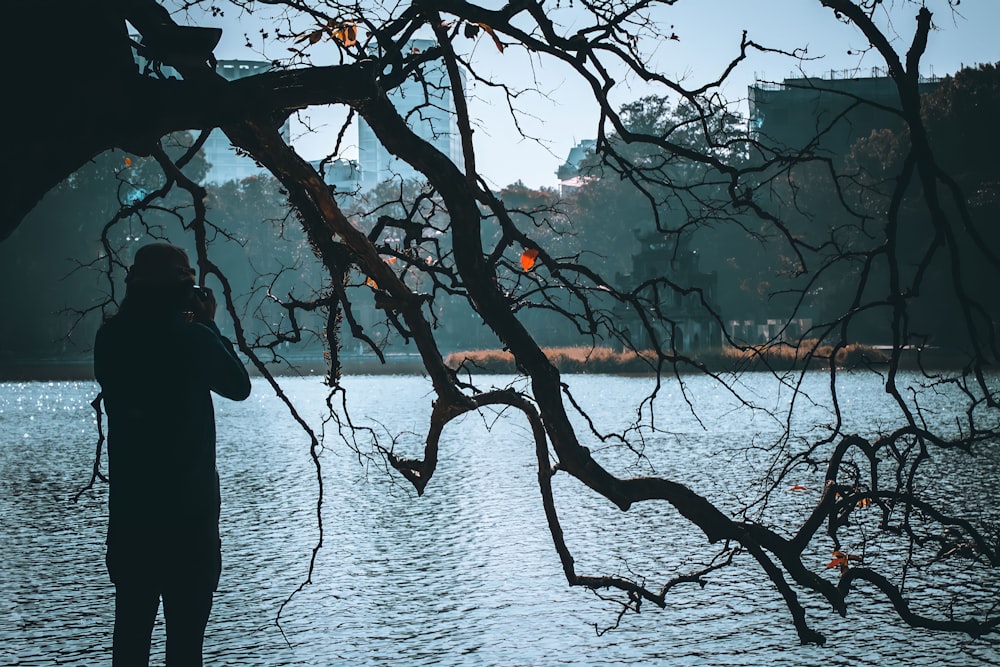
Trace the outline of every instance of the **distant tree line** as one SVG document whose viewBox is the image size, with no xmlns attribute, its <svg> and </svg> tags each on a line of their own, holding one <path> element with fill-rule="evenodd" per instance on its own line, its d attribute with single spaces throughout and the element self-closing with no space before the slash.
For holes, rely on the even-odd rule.
<svg viewBox="0 0 1000 667">
<path fill-rule="evenodd" d="M 748 214 L 732 226 L 733 213 L 721 204 L 730 196 L 720 175 L 677 155 L 612 136 L 607 139 L 619 159 L 591 156 L 581 166 L 582 185 L 569 193 L 512 183 L 497 193 L 517 223 L 527 227 L 551 248 L 599 268 L 604 275 L 627 280 L 639 242 L 637 230 L 669 223 L 698 255 L 702 270 L 719 273 L 719 310 L 726 319 L 759 319 L 797 309 L 820 318 L 848 307 L 861 263 L 849 259 L 862 254 L 878 211 L 890 206 L 892 178 L 901 169 L 908 140 L 902 122 L 861 137 L 835 157 L 835 170 L 823 161 L 798 163 L 775 191 L 787 200 L 790 218 L 800 225 L 796 233 L 815 242 L 820 259 L 836 257 L 838 265 L 808 287 L 806 298 L 796 306 L 802 277 L 793 258 L 765 240 L 771 234 Z M 85 358 L 100 317 L 87 311 L 103 298 L 99 272 L 93 269 L 107 242 L 117 249 L 149 240 L 176 218 L 171 199 L 152 211 L 135 211 L 136 221 L 123 236 L 119 227 L 102 240 L 104 226 L 119 213 L 119 207 L 154 190 L 161 178 L 153 160 L 116 151 L 102 154 L 47 195 L 8 242 L 0 246 L 0 273 L 9 287 L 8 307 L 16 316 L 0 322 L 0 362 L 26 358 Z M 303 316 L 296 333 L 282 302 L 311 300 L 325 288 L 307 243 L 297 234 L 283 234 L 298 225 L 275 178 L 264 175 L 208 187 L 209 218 L 221 232 L 213 236 L 220 263 L 237 286 L 241 309 L 262 344 L 282 349 L 270 336 L 294 342 L 303 337 L 307 354 L 322 354 L 324 315 Z M 968 196 L 971 216 L 980 221 L 1000 220 L 1000 75 L 995 64 L 958 71 L 925 97 L 923 108 L 929 137 L 957 187 Z M 655 95 L 625 105 L 620 112 L 631 132 L 669 136 L 697 151 L 746 151 L 738 140 L 746 131 L 745 120 L 723 108 L 707 116 L 714 127 L 702 129 L 703 111 Z M 386 183 L 370 193 L 342 195 L 346 210 L 371 232 L 382 216 L 415 217 L 413 229 L 446 211 L 418 182 Z M 913 334 L 930 343 L 952 345 L 950 321 L 958 317 L 941 261 L 912 256 L 912 266 L 927 273 L 922 283 L 926 295 L 912 313 Z M 497 342 L 487 329 L 464 326 L 473 316 L 464 298 L 441 299 L 437 319 L 443 344 L 452 349 L 491 347 Z M 1000 224 L 982 225 L 983 245 L 972 236 L 961 241 L 967 248 L 966 289 L 981 302 L 998 304 L 988 279 L 989 258 L 976 250 L 976 246 L 998 247 Z M 521 315 L 546 345 L 565 345 L 586 342 L 565 318 L 527 299 Z M 909 229 L 901 238 L 900 253 L 917 253 L 931 225 L 916 186 L 900 204 Z M 884 318 L 860 316 L 851 328 L 855 341 L 883 343 L 888 335 Z M 448 244 L 447 237 L 410 239 L 403 230 L 394 251 L 418 253 L 422 246 Z M 362 307 L 360 311 L 383 345 L 392 338 L 390 326 L 378 326 L 380 312 Z M 196 181 L 208 171 L 202 152 L 184 170 Z M 168 150 L 177 155 L 194 141 L 191 134 L 177 134 Z M 371 289 L 358 274 L 352 284 L 355 289 Z M 752 161 L 755 156 L 746 153 L 726 159 Z"/>
</svg>

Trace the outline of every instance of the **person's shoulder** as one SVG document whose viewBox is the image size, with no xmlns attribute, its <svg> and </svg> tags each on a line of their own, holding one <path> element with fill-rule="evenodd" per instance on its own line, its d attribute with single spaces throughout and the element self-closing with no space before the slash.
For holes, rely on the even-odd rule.
<svg viewBox="0 0 1000 667">
<path fill-rule="evenodd" d="M 220 339 L 221 334 L 217 326 L 211 322 L 182 322 L 177 325 L 177 333 L 182 336 L 190 340 L 202 343 L 215 343 Z"/>
<path fill-rule="evenodd" d="M 113 338 L 121 335 L 124 329 L 127 325 L 121 317 L 113 316 L 104 320 L 98 329 L 96 335 L 97 340 Z"/>
</svg>

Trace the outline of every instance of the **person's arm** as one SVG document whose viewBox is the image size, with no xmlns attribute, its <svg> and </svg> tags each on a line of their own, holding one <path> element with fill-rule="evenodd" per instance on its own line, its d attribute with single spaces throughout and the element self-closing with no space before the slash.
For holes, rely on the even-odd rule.
<svg viewBox="0 0 1000 667">
<path fill-rule="evenodd" d="M 196 332 L 199 355 L 199 365 L 211 390 L 224 397 L 234 400 L 241 401 L 249 396 L 251 388 L 249 377 L 245 367 L 237 355 L 232 342 L 223 336 L 214 321 L 216 306 L 214 295 L 210 289 L 202 288 L 201 298 L 196 301 L 193 307 L 195 324 L 193 328 Z"/>
<path fill-rule="evenodd" d="M 199 350 L 199 367 L 210 389 L 214 392 L 228 399 L 239 401 L 246 399 L 252 390 L 248 373 L 230 341 L 223 336 L 214 322 L 199 322 L 190 326 L 196 331 L 197 343 Z"/>
</svg>

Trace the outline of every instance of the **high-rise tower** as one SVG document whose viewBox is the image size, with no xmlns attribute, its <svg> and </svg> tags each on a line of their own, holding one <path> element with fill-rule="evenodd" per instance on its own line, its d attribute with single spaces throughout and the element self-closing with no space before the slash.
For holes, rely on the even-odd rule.
<svg viewBox="0 0 1000 667">
<path fill-rule="evenodd" d="M 414 132 L 450 158 L 455 164 L 461 166 L 463 162 L 460 136 L 458 131 L 455 108 L 447 73 L 442 62 L 426 66 L 423 70 L 424 81 L 409 79 L 400 86 L 389 93 L 389 98 Z M 423 176 L 409 165 L 393 156 L 381 145 L 371 127 L 361 118 L 358 128 L 359 161 L 362 189 L 368 190 L 387 180 L 423 180 Z M 436 45 L 435 41 L 415 39 L 407 44 L 407 51 L 421 51 Z M 465 83 L 463 71 L 462 76 L 463 88 Z"/>
</svg>

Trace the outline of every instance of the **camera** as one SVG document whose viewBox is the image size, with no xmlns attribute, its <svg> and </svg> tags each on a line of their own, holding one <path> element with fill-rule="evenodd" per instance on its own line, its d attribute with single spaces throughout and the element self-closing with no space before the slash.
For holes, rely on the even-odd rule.
<svg viewBox="0 0 1000 667">
<path fill-rule="evenodd" d="M 198 285 L 193 285 L 188 288 L 184 303 L 182 307 L 182 314 L 186 322 L 201 321 L 205 321 L 214 317 L 215 307 L 213 296 L 211 290 L 206 287 Z"/>
<path fill-rule="evenodd" d="M 189 301 L 190 306 L 193 307 L 199 303 L 208 302 L 211 296 L 210 290 L 206 287 L 198 285 L 193 285 L 190 290 Z"/>
</svg>

